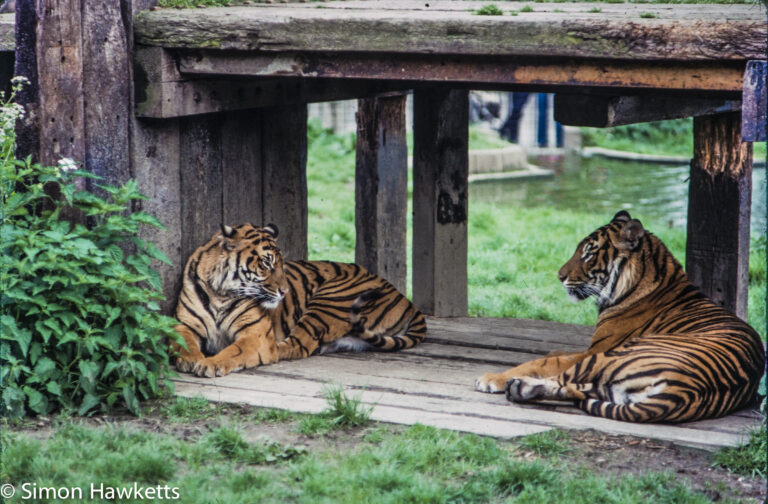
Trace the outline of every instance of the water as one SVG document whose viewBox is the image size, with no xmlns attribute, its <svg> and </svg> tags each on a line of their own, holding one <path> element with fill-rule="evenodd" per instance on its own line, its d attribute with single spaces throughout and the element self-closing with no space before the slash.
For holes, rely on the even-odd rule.
<svg viewBox="0 0 768 504">
<path fill-rule="evenodd" d="M 470 201 L 485 201 L 503 205 L 507 204 L 526 207 L 551 206 L 561 209 L 604 215 L 608 220 L 618 210 L 623 209 L 640 214 L 659 223 L 684 229 L 686 225 L 689 166 L 673 166 L 612 160 L 596 157 L 589 159 L 573 158 L 556 168 L 555 177 L 543 179 L 515 180 L 474 183 L 470 185 Z M 765 167 L 753 169 L 753 185 L 751 226 L 753 236 L 764 233 L 766 220 Z"/>
</svg>

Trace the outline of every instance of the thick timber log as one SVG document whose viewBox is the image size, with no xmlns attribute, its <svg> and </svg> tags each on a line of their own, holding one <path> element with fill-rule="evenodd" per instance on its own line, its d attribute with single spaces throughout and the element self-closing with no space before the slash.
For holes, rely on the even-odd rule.
<svg viewBox="0 0 768 504">
<path fill-rule="evenodd" d="M 740 114 L 736 112 L 694 118 L 694 154 L 691 164 L 689 191 L 686 255 L 686 270 L 691 281 L 716 302 L 743 319 L 747 319 L 748 281 L 750 230 L 752 155 L 752 143 L 741 142 L 740 131 L 741 121 Z"/>
<path fill-rule="evenodd" d="M 451 90 L 443 88 L 415 90 L 414 97 L 413 215 L 413 301 L 423 312 L 437 316 L 465 316 L 467 312 L 467 232 L 468 196 L 468 92 L 464 90 Z"/>
</svg>

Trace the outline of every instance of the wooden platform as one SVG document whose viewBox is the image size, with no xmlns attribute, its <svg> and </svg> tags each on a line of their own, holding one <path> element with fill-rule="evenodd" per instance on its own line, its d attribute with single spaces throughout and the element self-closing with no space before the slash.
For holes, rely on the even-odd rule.
<svg viewBox="0 0 768 504">
<path fill-rule="evenodd" d="M 474 379 L 485 372 L 497 371 L 518 363 L 544 355 L 553 349 L 576 350 L 584 348 L 591 338 L 592 327 L 530 320 L 461 318 L 447 319 L 430 318 L 427 341 L 413 349 L 393 354 L 368 353 L 315 356 L 305 360 L 284 362 L 213 379 L 199 378 L 184 374 L 176 380 L 176 395 L 190 397 L 201 396 L 214 401 L 242 403 L 302 412 L 320 412 L 327 406 L 321 391 L 328 383 L 341 384 L 354 396 L 359 394 L 363 402 L 374 406 L 372 418 L 379 421 L 406 424 L 416 423 L 498 437 L 513 437 L 545 431 L 552 428 L 593 429 L 608 433 L 654 438 L 709 449 L 740 444 L 749 428 L 759 425 L 759 414 L 749 411 L 743 411 L 725 418 L 688 423 L 680 426 L 634 424 L 592 417 L 569 405 L 520 405 L 508 403 L 503 395 L 484 394 L 473 390 Z"/>
</svg>

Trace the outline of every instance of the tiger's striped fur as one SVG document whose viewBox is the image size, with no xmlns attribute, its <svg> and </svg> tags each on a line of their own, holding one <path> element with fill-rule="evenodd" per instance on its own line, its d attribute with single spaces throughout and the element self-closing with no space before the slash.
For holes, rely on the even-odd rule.
<svg viewBox="0 0 768 504">
<path fill-rule="evenodd" d="M 584 352 L 558 354 L 528 362 L 499 374 L 487 374 L 477 380 L 476 389 L 488 392 L 505 392 L 510 401 L 545 399 L 575 400 L 576 405 L 591 415 L 632 422 L 682 422 L 723 416 L 749 405 L 754 399 L 765 364 L 764 347 L 758 334 L 747 324 L 709 299 L 690 283 L 681 265 L 658 238 L 647 231 L 625 211 L 619 211 L 610 223 L 598 229 L 580 242 L 574 255 L 560 270 L 559 277 L 570 296 L 579 300 L 595 295 L 599 314 L 591 346 Z"/>
<path fill-rule="evenodd" d="M 392 351 L 412 347 L 424 338 L 426 325 L 423 315 L 390 283 L 357 265 L 323 261 L 284 261 L 276 243 L 277 229 L 273 224 L 262 228 L 244 224 L 233 228 L 226 226 L 207 243 L 195 251 L 186 264 L 176 316 L 181 323 L 175 327 L 187 342 L 187 349 L 178 347 L 177 369 L 206 377 L 221 376 L 240 369 L 323 353 L 368 350 Z"/>
</svg>

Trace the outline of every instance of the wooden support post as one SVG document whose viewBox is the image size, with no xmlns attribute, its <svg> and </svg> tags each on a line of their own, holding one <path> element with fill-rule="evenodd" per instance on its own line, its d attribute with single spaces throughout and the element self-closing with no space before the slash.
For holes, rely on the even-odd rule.
<svg viewBox="0 0 768 504">
<path fill-rule="evenodd" d="M 691 162 L 686 253 L 686 269 L 691 282 L 700 287 L 705 294 L 743 319 L 747 318 L 752 158 L 752 144 L 742 142 L 740 136 L 741 120 L 739 112 L 699 117 L 694 119 L 694 156 Z"/>
<path fill-rule="evenodd" d="M 355 261 L 369 270 L 387 279 L 402 292 L 406 292 L 406 271 L 407 267 L 406 248 L 407 220 L 407 151 L 405 113 L 406 94 L 399 93 L 358 100 L 357 124 L 355 213 L 356 221 L 356 240 Z"/>
<path fill-rule="evenodd" d="M 221 136 L 222 118 L 219 114 L 180 119 L 180 123 L 181 217 L 181 226 L 183 231 L 181 242 L 181 255 L 184 262 L 200 246 L 208 241 L 223 221 L 221 149 Z"/>
<path fill-rule="evenodd" d="M 465 316 L 467 312 L 467 223 L 468 201 L 468 91 L 462 90 L 434 89 L 416 90 L 414 94 L 413 222 L 413 301 L 423 312 L 437 316 Z"/>
<path fill-rule="evenodd" d="M 222 177 L 223 223 L 233 226 L 248 222 L 261 226 L 263 220 L 262 195 L 262 124 L 259 111 L 252 111 L 231 112 L 224 114 L 221 135 Z"/>
<path fill-rule="evenodd" d="M 263 126 L 262 141 L 262 201 L 263 223 L 276 223 L 279 229 L 278 243 L 286 260 L 301 260 L 307 258 L 307 191 L 306 172 L 307 150 L 307 106 L 302 104 L 267 108 L 260 111 Z"/>
</svg>

